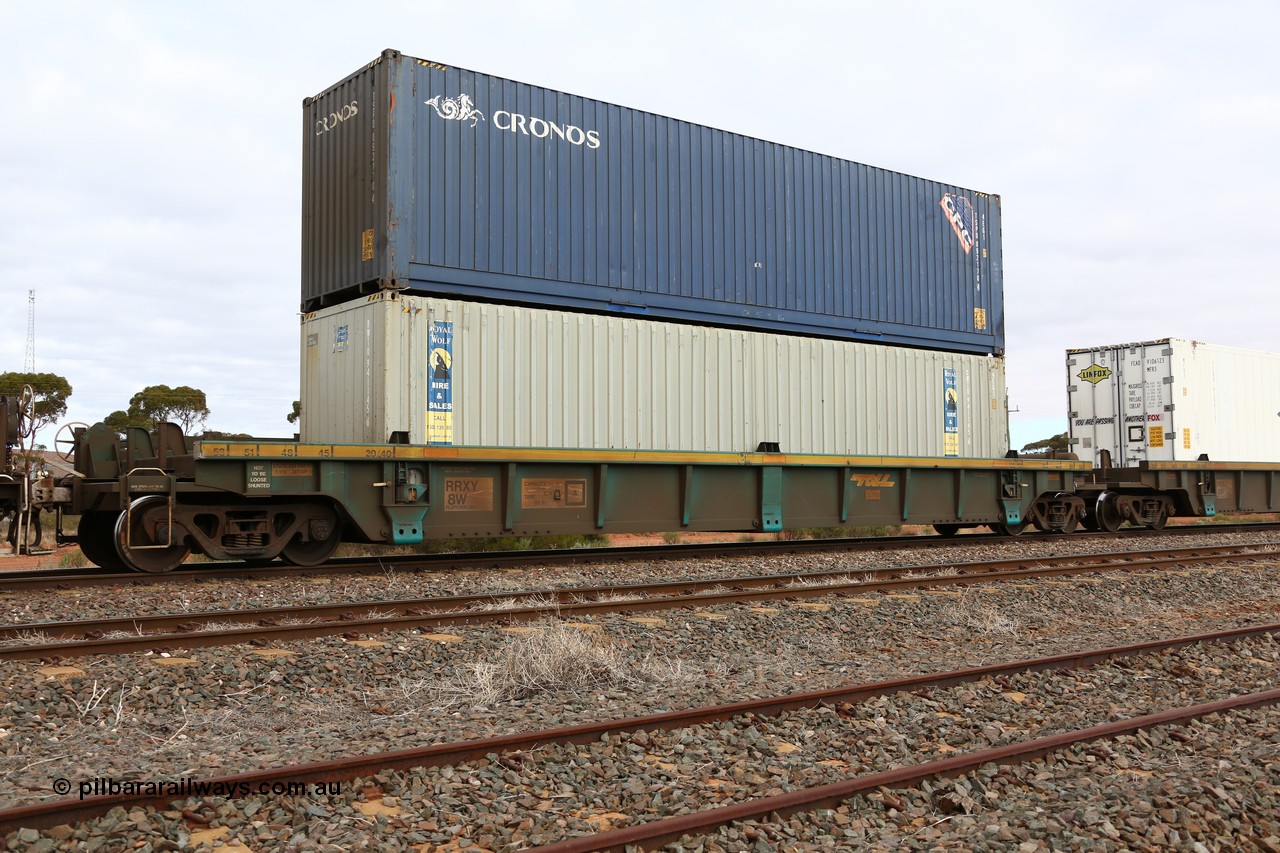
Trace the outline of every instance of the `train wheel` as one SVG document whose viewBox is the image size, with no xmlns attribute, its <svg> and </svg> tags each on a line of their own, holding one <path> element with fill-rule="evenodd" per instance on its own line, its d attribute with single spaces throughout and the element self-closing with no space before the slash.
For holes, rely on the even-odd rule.
<svg viewBox="0 0 1280 853">
<path fill-rule="evenodd" d="M 1063 525 L 1057 532 L 1065 534 L 1073 533 L 1077 528 L 1079 521 L 1078 515 L 1074 512 L 1069 512 L 1067 515 Z"/>
<path fill-rule="evenodd" d="M 282 549 L 280 556 L 287 563 L 297 566 L 308 567 L 321 565 L 331 558 L 340 543 L 340 531 L 336 516 L 331 509 L 325 509 L 325 518 L 313 518 L 308 522 L 312 538 L 308 541 L 303 541 L 298 535 Z"/>
<path fill-rule="evenodd" d="M 1110 533 L 1116 532 L 1124 522 L 1118 508 L 1115 495 L 1111 493 L 1103 493 L 1097 500 L 1095 514 L 1099 528 Z"/>
<path fill-rule="evenodd" d="M 956 524 L 939 523 L 933 525 L 935 532 L 940 536 L 948 538 L 956 536 L 960 529 L 960 525 Z"/>
<path fill-rule="evenodd" d="M 114 541 L 114 531 L 119 514 L 112 512 L 90 512 L 82 515 L 77 530 L 77 539 L 80 550 L 91 563 L 110 571 L 126 571 L 130 568 L 120 557 L 115 548 Z"/>
<path fill-rule="evenodd" d="M 1162 503 L 1160 510 L 1156 517 L 1149 526 L 1154 530 L 1162 530 L 1166 525 L 1169 515 L 1167 506 Z"/>
<path fill-rule="evenodd" d="M 998 523 L 993 529 L 998 533 L 1005 536 L 1018 536 L 1022 534 L 1028 525 L 1027 521 L 1024 520 L 1016 524 Z"/>
<path fill-rule="evenodd" d="M 1087 504 L 1085 510 L 1083 518 L 1081 520 L 1081 524 L 1087 531 L 1095 531 L 1099 530 L 1099 524 L 1096 512 L 1096 504 Z"/>
<path fill-rule="evenodd" d="M 168 572 L 183 562 L 190 554 L 190 547 L 184 544 L 173 544 L 162 547 L 155 547 L 157 543 L 168 540 L 170 534 L 160 534 L 160 528 L 167 520 L 168 497 L 160 495 L 147 495 L 134 500 L 128 511 L 121 513 L 115 524 L 114 544 L 120 557 L 128 567 L 141 572 L 154 573 Z"/>
</svg>

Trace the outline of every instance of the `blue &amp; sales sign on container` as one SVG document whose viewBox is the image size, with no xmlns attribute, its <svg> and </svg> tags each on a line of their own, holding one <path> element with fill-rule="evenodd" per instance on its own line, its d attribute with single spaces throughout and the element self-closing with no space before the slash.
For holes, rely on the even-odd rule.
<svg viewBox="0 0 1280 853">
<path fill-rule="evenodd" d="M 431 321 L 428 333 L 428 350 L 430 362 L 427 373 L 429 380 L 427 437 L 429 445 L 451 445 L 453 441 L 453 399 L 452 395 L 454 363 L 453 358 L 453 323 L 448 321 Z"/>
</svg>

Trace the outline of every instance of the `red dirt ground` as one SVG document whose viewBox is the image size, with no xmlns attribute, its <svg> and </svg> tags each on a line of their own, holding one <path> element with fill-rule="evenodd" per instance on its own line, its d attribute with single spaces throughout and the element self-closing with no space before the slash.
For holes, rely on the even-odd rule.
<svg viewBox="0 0 1280 853">
<path fill-rule="evenodd" d="M 0 547 L 0 571 L 14 571 L 53 568 L 57 567 L 61 556 L 78 551 L 75 545 L 65 546 L 54 552 L 44 554 L 38 553 L 33 556 L 14 556 L 7 544 Z"/>
</svg>

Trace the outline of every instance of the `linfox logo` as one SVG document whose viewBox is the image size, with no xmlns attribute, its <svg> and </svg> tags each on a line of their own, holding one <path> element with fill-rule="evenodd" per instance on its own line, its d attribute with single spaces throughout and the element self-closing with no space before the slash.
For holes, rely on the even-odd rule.
<svg viewBox="0 0 1280 853">
<path fill-rule="evenodd" d="M 940 201 L 940 205 L 944 210 L 950 223 L 966 254 L 970 253 L 975 244 L 974 230 L 973 226 L 974 210 L 967 198 L 946 193 Z"/>
<path fill-rule="evenodd" d="M 335 129 L 343 122 L 355 117 L 359 113 L 358 101 L 353 101 L 340 107 L 317 120 L 315 124 L 315 135 L 319 136 Z"/>
<path fill-rule="evenodd" d="M 857 486 L 865 488 L 891 488 L 896 485 L 891 475 L 882 473 L 876 474 L 865 474 L 855 473 L 850 476 Z"/>
<path fill-rule="evenodd" d="M 601 145 L 599 133 L 594 130 L 585 130 L 575 125 L 563 125 L 538 117 L 533 117 L 505 110 L 498 110 L 493 113 L 492 124 L 497 129 L 543 139 L 553 137 L 577 146 L 584 146 L 590 149 L 598 149 Z M 455 98 L 436 96 L 423 103 L 433 107 L 440 118 L 455 121 L 470 121 L 473 128 L 481 121 L 485 120 L 484 114 L 477 110 L 471 98 L 464 93 Z"/>
<path fill-rule="evenodd" d="M 1111 369 L 1100 365 L 1094 364 L 1077 374 L 1080 379 L 1091 383 L 1095 385 L 1113 375 Z"/>
</svg>

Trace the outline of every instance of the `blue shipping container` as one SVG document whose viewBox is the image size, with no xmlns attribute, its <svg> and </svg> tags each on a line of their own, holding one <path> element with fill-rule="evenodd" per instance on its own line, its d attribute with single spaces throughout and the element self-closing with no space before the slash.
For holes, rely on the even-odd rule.
<svg viewBox="0 0 1280 853">
<path fill-rule="evenodd" d="M 1001 353 L 1004 347 L 1000 197 L 386 51 L 379 59 L 304 105 L 303 248 L 302 310 L 309 311 L 389 287 L 440 296 L 588 311 L 633 313 L 661 319 L 968 352 Z"/>
</svg>

